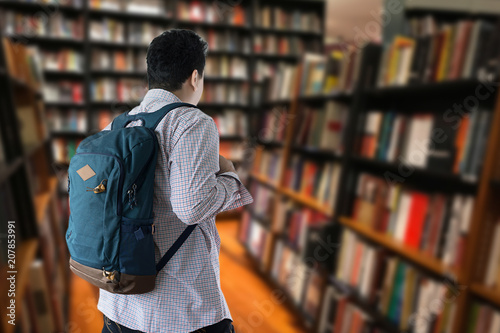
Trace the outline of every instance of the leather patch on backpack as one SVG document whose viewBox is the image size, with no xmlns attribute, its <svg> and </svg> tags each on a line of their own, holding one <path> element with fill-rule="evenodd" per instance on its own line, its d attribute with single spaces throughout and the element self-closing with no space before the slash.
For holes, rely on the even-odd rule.
<svg viewBox="0 0 500 333">
<path fill-rule="evenodd" d="M 91 178 L 96 175 L 96 174 L 92 168 L 88 165 L 88 164 L 76 171 L 81 178 L 85 181 Z"/>
</svg>

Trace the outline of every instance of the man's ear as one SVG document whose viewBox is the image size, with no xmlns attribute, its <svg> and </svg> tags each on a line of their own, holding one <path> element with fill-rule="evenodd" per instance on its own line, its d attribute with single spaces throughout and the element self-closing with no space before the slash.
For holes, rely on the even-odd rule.
<svg viewBox="0 0 500 333">
<path fill-rule="evenodd" d="M 192 73 L 190 79 L 190 84 L 194 91 L 198 90 L 199 82 L 200 79 L 198 75 L 198 71 L 195 69 Z"/>
</svg>

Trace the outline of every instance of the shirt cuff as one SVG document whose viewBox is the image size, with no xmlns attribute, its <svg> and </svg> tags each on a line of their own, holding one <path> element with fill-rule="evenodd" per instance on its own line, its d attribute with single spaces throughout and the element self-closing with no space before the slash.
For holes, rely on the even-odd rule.
<svg viewBox="0 0 500 333">
<path fill-rule="evenodd" d="M 230 199 L 221 212 L 238 208 L 242 206 L 247 205 L 253 202 L 253 198 L 249 192 L 242 183 L 239 178 L 237 174 L 233 172 L 225 172 L 216 176 L 219 178 L 224 177 L 221 179 L 226 179 L 231 182 L 233 186 L 236 185 L 236 190 L 232 193 L 230 193 Z"/>
</svg>

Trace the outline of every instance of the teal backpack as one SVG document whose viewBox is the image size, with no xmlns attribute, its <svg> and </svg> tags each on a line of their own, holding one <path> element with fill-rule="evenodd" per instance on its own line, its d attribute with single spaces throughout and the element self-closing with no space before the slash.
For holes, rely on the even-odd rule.
<svg viewBox="0 0 500 333">
<path fill-rule="evenodd" d="M 182 106 L 197 107 L 186 103 L 172 103 L 155 112 L 149 113 L 139 113 L 134 115 L 122 114 L 114 120 L 110 131 L 103 131 L 89 137 L 82 141 L 70 163 L 68 174 L 68 189 L 70 201 L 70 215 L 66 238 L 70 254 L 70 268 L 74 273 L 100 288 L 114 293 L 127 294 L 147 293 L 155 288 L 155 276 L 165 265 L 189 236 L 196 225 L 188 226 L 162 258 L 159 263 L 155 263 L 153 200 L 154 177 L 159 146 L 154 129 L 169 111 Z M 126 127 L 131 121 L 141 120 L 143 126 Z"/>
</svg>

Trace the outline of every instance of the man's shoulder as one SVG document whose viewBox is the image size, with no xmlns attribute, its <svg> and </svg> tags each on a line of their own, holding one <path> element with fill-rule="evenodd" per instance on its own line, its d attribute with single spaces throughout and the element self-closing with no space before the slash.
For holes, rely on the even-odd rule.
<svg viewBox="0 0 500 333">
<path fill-rule="evenodd" d="M 165 135 L 179 138 L 185 131 L 194 126 L 205 123 L 206 123 L 208 126 L 209 122 L 214 122 L 212 118 L 208 115 L 196 107 L 190 107 L 186 106 L 184 107 L 180 107 L 171 111 L 168 117 L 165 117 L 158 127 L 157 130 Z"/>
<path fill-rule="evenodd" d="M 189 127 L 200 121 L 214 121 L 211 117 L 205 113 L 200 109 L 196 107 L 189 107 L 181 107 L 175 110 L 172 118 L 173 122 L 177 122 L 184 127 Z"/>
</svg>

